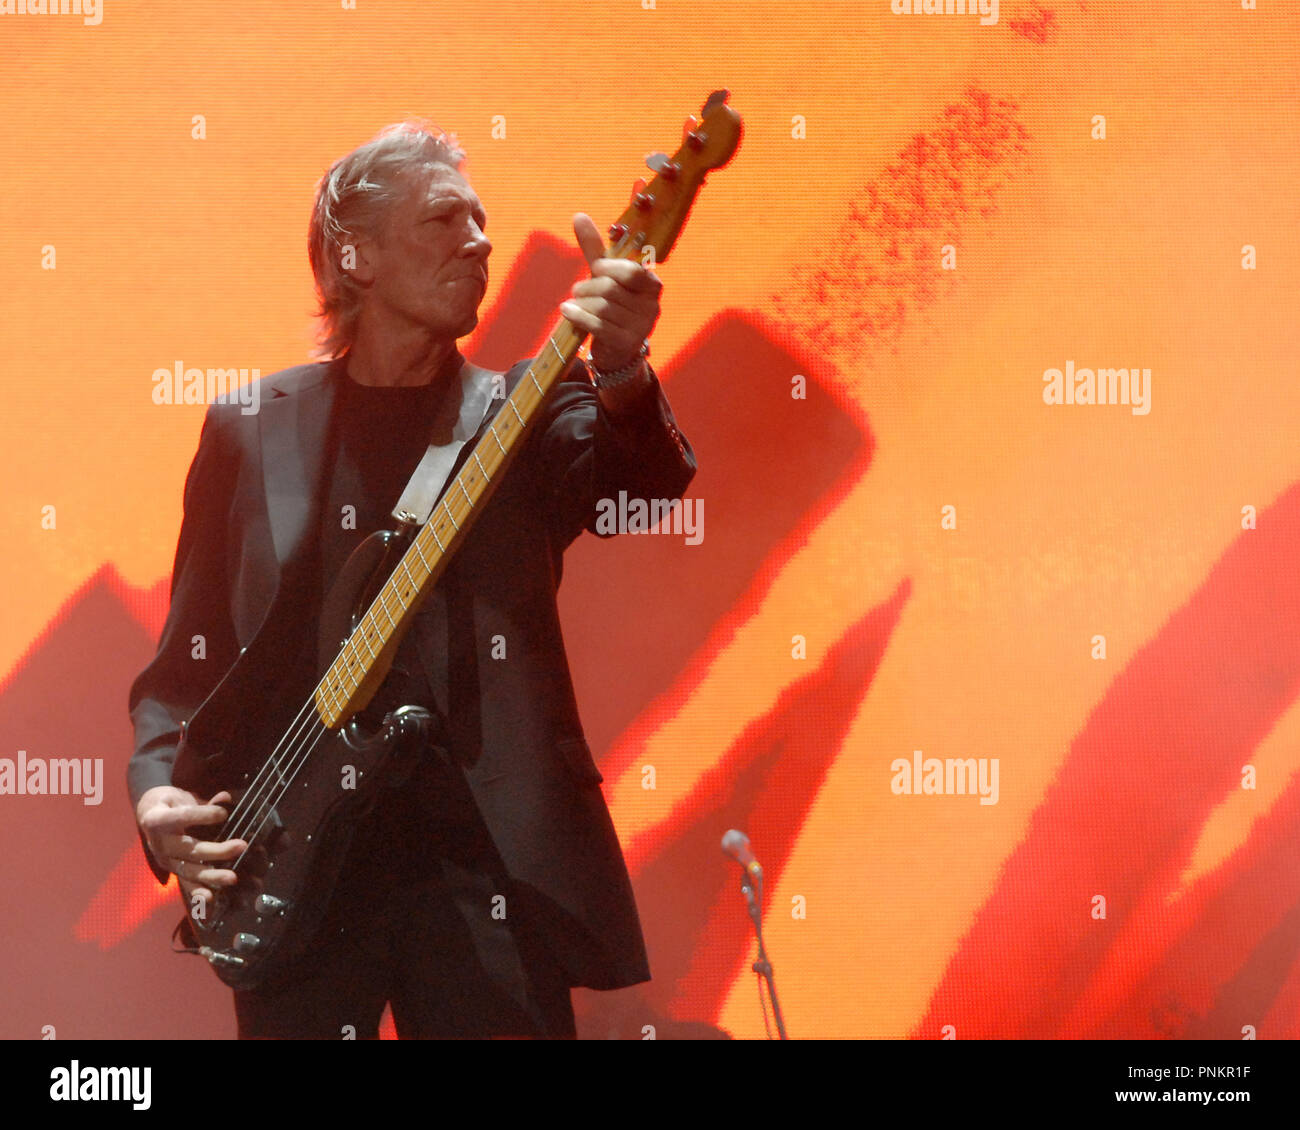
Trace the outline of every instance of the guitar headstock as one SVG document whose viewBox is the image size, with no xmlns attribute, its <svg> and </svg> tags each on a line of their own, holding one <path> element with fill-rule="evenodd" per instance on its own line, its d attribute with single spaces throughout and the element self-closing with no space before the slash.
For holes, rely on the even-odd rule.
<svg viewBox="0 0 1300 1130">
<path fill-rule="evenodd" d="M 658 263 L 667 260 L 708 172 L 726 165 L 735 153 L 741 139 L 742 121 L 739 115 L 727 105 L 728 90 L 716 90 L 705 101 L 698 117 L 693 115 L 685 121 L 682 144 L 671 157 L 661 153 L 650 154 L 645 163 L 657 174 L 648 184 L 641 178 L 636 182 L 630 205 L 609 230 L 609 256 L 646 260 L 645 247 L 653 247 L 653 262 Z"/>
</svg>

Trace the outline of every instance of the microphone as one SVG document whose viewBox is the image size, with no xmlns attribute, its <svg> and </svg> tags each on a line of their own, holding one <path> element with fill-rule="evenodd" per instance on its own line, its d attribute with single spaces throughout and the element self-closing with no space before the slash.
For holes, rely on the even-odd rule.
<svg viewBox="0 0 1300 1130">
<path fill-rule="evenodd" d="M 742 866 L 748 875 L 761 882 L 763 877 L 762 869 L 750 849 L 750 842 L 748 838 L 743 832 L 733 829 L 726 832 L 722 839 L 721 846 L 722 851 Z"/>
<path fill-rule="evenodd" d="M 744 833 L 734 828 L 726 832 L 721 841 L 722 851 L 742 866 L 745 876 L 741 889 L 746 902 L 749 914 L 754 924 L 758 947 L 757 957 L 751 969 L 766 981 L 779 1038 L 785 1040 L 787 1035 L 774 984 L 773 970 L 765 951 L 762 932 L 762 913 L 760 904 L 763 878 L 762 868 L 750 850 L 750 841 Z M 760 981 L 759 994 L 762 1003 L 762 989 Z M 764 1020 L 766 1028 L 766 1011 L 764 1007 Z M 758 898 L 753 889 L 757 888 Z"/>
</svg>

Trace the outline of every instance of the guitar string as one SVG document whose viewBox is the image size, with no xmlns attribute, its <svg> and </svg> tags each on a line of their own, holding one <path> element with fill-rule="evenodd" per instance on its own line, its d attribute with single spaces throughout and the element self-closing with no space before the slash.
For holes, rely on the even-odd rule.
<svg viewBox="0 0 1300 1130">
<path fill-rule="evenodd" d="M 416 583 L 406 559 L 419 542 L 421 530 L 375 598 L 326 671 L 253 781 L 231 813 L 221 833 L 223 838 L 245 838 L 242 834 L 236 835 L 236 829 L 251 826 L 252 821 L 258 821 L 258 834 L 270 814 L 263 815 L 268 807 L 272 810 L 289 786 L 284 765 L 297 762 L 302 751 L 302 745 L 281 755 L 282 746 L 299 743 L 303 726 L 319 720 L 319 711 L 314 708 L 330 676 L 351 647 L 357 662 L 363 662 L 357 640 L 365 641 L 368 623 L 373 619 L 373 629 L 382 637 L 383 630 L 375 610 L 382 610 L 392 629 L 401 621 L 395 621 L 384 598 L 394 577 L 404 568 L 408 579 L 417 591 L 437 567 L 439 554 L 429 544 L 415 551 L 428 571 L 423 582 Z M 274 790 L 277 779 L 280 785 L 280 794 L 262 795 L 268 785 Z M 404 615 L 409 606 L 399 591 L 396 595 Z M 309 739 L 312 743 L 309 754 L 321 735 Z M 454 524 L 458 515 L 447 507 Z M 429 566 L 425 551 L 434 559 L 434 564 Z M 374 658 L 375 654 L 367 642 L 366 647 Z"/>
<path fill-rule="evenodd" d="M 229 869 L 235 870 L 251 848 L 274 813 L 275 807 L 287 792 L 323 736 L 331 731 L 313 709 L 318 694 L 325 685 L 329 675 L 328 670 L 289 727 L 291 731 L 297 726 L 297 732 L 285 734 L 258 775 L 259 780 L 241 800 L 239 818 L 233 812 L 226 825 L 243 823 L 250 810 L 257 806 L 246 823 L 258 822 L 251 836 L 225 834 L 225 839 L 236 838 L 246 839 L 247 847 Z M 360 658 L 354 638 L 372 616 L 376 606 L 382 607 L 391 622 L 391 616 L 381 602 L 388 581 L 380 591 L 330 667 L 331 672 L 350 645 Z M 281 756 L 280 749 L 287 742 L 298 747 Z M 269 782 L 271 787 L 270 794 L 258 798 Z M 304 726 L 307 730 L 307 737 L 301 737 Z M 378 629 L 377 617 L 374 625 Z M 317 727 L 319 732 L 311 733 Z"/>
<path fill-rule="evenodd" d="M 318 711 L 312 710 L 333 671 L 350 646 L 358 663 L 363 661 L 356 643 L 359 638 L 375 658 L 375 653 L 365 641 L 367 623 L 373 619 L 373 627 L 380 636 L 383 632 L 375 609 L 381 610 L 394 630 L 414 603 L 405 599 L 399 590 L 395 594 L 404 611 L 396 621 L 388 610 L 384 597 L 393 578 L 403 570 L 418 599 L 421 588 L 437 568 L 442 552 L 429 545 L 418 547 L 425 530 L 432 528 L 427 525 L 419 531 L 395 568 L 321 680 L 290 726 L 290 730 L 281 739 L 272 755 L 263 766 L 253 784 L 229 818 L 222 833 L 225 839 L 236 838 L 229 833 L 245 821 L 246 814 L 257 805 L 250 820 L 258 820 L 257 827 L 248 843 L 249 849 L 273 813 L 275 805 L 285 794 L 308 757 L 329 727 L 320 723 Z M 303 715 L 309 712 L 308 723 L 314 719 L 321 726 L 321 732 L 300 741 Z M 408 563 L 410 556 L 418 556 L 426 571 L 423 581 L 417 582 Z M 457 512 L 448 504 L 446 509 L 454 524 L 469 517 L 468 512 Z M 299 746 L 281 757 L 280 750 L 287 742 Z M 269 782 L 272 789 L 271 795 L 261 795 Z M 235 865 L 247 855 L 247 848 L 239 857 Z M 275 792 L 275 779 L 279 780 L 279 792 Z M 285 762 L 290 764 L 286 780 Z M 303 744 L 308 740 L 310 744 L 304 751 Z M 433 564 L 429 566 L 429 557 L 433 557 Z M 491 482 L 484 471 L 485 480 Z"/>
<path fill-rule="evenodd" d="M 302 716 L 312 709 L 329 675 L 350 644 L 360 658 L 354 642 L 355 629 L 306 702 L 295 717 L 270 756 L 259 771 L 252 784 L 231 813 L 220 834 L 225 839 L 239 838 L 246 840 L 246 848 L 228 869 L 236 870 L 260 835 L 273 814 L 277 803 L 284 797 L 324 735 L 330 732 L 330 728 L 322 723 L 315 711 L 305 721 Z M 380 607 L 394 628 L 400 621 L 394 622 L 382 600 L 384 593 L 392 579 L 400 570 L 404 569 L 418 596 L 420 587 L 426 582 L 436 566 L 439 557 L 445 556 L 445 551 L 441 551 L 435 559 L 435 566 L 430 568 L 423 556 L 423 552 L 416 549 L 421 535 L 430 527 L 426 526 L 416 533 L 411 546 L 403 555 L 398 564 L 356 627 L 361 630 L 374 613 L 375 607 Z M 251 819 L 261 818 L 251 836 L 232 835 L 233 828 L 245 822 L 245 818 L 255 803 L 257 809 Z M 415 583 L 406 560 L 415 551 L 427 569 L 423 582 Z M 564 371 L 573 358 L 567 358 L 555 340 L 555 331 L 548 337 L 548 344 L 553 348 L 563 364 L 555 376 Z M 538 388 L 537 402 L 525 409 L 527 418 L 531 419 L 533 413 L 539 407 L 553 383 L 549 376 L 546 390 Z M 298 740 L 302 727 L 314 720 L 320 731 L 308 739 Z M 281 782 L 278 793 L 272 783 L 270 795 L 257 799 L 269 782 L 276 778 Z M 527 420 L 520 418 L 520 429 L 511 440 L 511 450 L 515 447 L 518 437 L 526 431 Z M 444 492 L 444 505 L 452 519 L 453 525 L 459 530 L 457 516 L 445 502 L 447 492 Z M 297 749 L 280 756 L 280 749 L 287 743 L 299 745 Z M 286 781 L 283 766 L 286 760 L 291 763 L 291 771 Z M 406 615 L 409 607 L 398 593 L 398 600 L 403 606 L 402 616 Z M 463 520 L 472 516 L 473 502 L 469 511 L 458 516 Z M 530 365 L 528 371 L 534 382 L 538 384 L 537 376 Z M 495 434 L 495 425 L 488 425 L 499 447 L 500 439 Z M 486 441 L 482 439 L 473 447 L 471 454 L 476 453 L 478 445 Z M 512 403 L 512 409 L 519 418 L 517 406 Z M 455 546 L 456 534 L 449 541 Z M 492 483 L 484 471 L 486 482 Z M 520 383 L 519 389 L 527 387 Z M 576 343 L 581 345 L 581 336 Z M 566 323 L 560 330 L 568 328 Z M 299 733 L 293 733 L 296 726 Z M 509 401 L 515 400 L 512 394 Z M 428 547 L 431 554 L 433 547 Z"/>
<path fill-rule="evenodd" d="M 367 610 L 356 628 L 361 629 L 374 614 L 376 607 L 380 608 L 395 629 L 416 601 L 406 602 L 399 591 L 396 595 L 404 610 L 398 620 L 394 621 L 383 601 L 384 594 L 393 578 L 400 571 L 404 570 L 418 598 L 422 586 L 428 582 L 438 564 L 442 553 L 435 554 L 432 546 L 426 546 L 421 550 L 417 550 L 416 546 L 426 530 L 433 529 L 426 524 L 415 536 L 411 545 L 403 555 L 399 563 Z M 275 806 L 287 792 L 323 736 L 330 732 L 330 728 L 321 723 L 317 714 L 310 715 L 320 727 L 320 732 L 310 739 L 310 744 L 305 748 L 300 744 L 299 749 L 287 755 L 287 759 L 292 762 L 287 781 L 282 767 L 284 762 L 278 758 L 279 746 L 283 745 L 286 739 L 292 741 L 296 740 L 296 735 L 291 739 L 287 734 L 277 746 L 277 751 L 267 763 L 275 763 L 275 774 L 281 781 L 279 792 L 261 800 L 258 805 L 258 814 L 264 812 L 252 836 L 247 838 L 248 847 L 240 855 L 230 869 L 236 869 L 246 855 L 274 812 Z M 419 556 L 427 571 L 423 581 L 416 583 L 407 563 L 408 556 L 413 554 Z M 325 684 L 328 670 L 308 702 L 299 713 L 299 717 L 315 703 L 317 694 Z M 358 631 L 354 631 L 340 650 L 340 658 L 350 644 L 353 648 L 360 662 L 360 653 L 353 643 Z M 463 521 L 470 516 L 470 512 L 456 514 L 448 505 L 448 513 L 455 525 L 458 518 Z M 424 555 L 425 549 L 434 559 L 434 564 L 430 567 Z M 329 670 L 333 670 L 338 661 L 337 657 Z M 375 626 L 378 631 L 378 620 L 375 616 Z"/>
<path fill-rule="evenodd" d="M 355 652 L 355 630 L 344 643 L 339 653 L 293 720 L 273 751 L 231 813 L 222 831 L 225 838 L 243 838 L 232 834 L 255 803 L 260 811 L 267 801 L 258 799 L 265 785 L 274 778 L 284 779 L 282 768 L 285 760 L 291 760 L 296 754 L 287 752 L 282 758 L 281 751 L 286 742 L 292 744 L 298 740 L 303 727 L 310 724 L 313 720 L 319 722 L 319 715 L 312 708 L 328 678 L 350 644 Z M 373 603 L 356 627 L 364 627 L 373 607 Z"/>
<path fill-rule="evenodd" d="M 291 786 L 301 768 L 329 728 L 321 723 L 312 708 L 328 678 L 327 671 L 282 738 L 253 783 L 229 818 L 222 834 L 224 838 L 244 838 L 249 845 L 230 868 L 236 869 L 272 815 L 275 806 Z M 403 570 L 417 594 L 436 568 L 442 552 L 435 553 L 433 546 L 425 545 L 418 549 L 421 529 L 388 580 Z M 364 642 L 366 622 L 373 617 L 377 630 L 379 622 L 374 610 L 381 609 L 394 629 L 401 620 L 395 622 L 384 601 L 387 581 L 357 626 L 362 632 L 360 638 L 354 630 L 329 669 L 333 669 L 350 645 L 360 661 L 360 649 L 356 647 L 357 637 Z M 417 584 L 408 563 L 408 554 L 418 556 L 426 571 L 424 579 Z M 314 719 L 321 728 L 320 733 L 302 738 L 300 732 Z M 257 820 L 257 826 L 251 837 L 233 834 L 236 828 L 249 825 Z M 449 504 L 446 508 L 454 524 L 469 517 L 469 512 L 457 512 Z M 397 598 L 405 615 L 410 606 L 398 591 Z M 287 743 L 298 747 L 281 755 L 280 750 Z M 434 564 L 430 567 L 425 553 L 434 558 Z M 269 784 L 272 790 L 269 795 L 262 795 Z M 484 481 L 492 482 L 484 470 Z M 279 792 L 274 791 L 277 778 L 279 782 Z"/>
<path fill-rule="evenodd" d="M 373 628 L 378 634 L 383 634 L 375 609 L 380 608 L 393 627 L 397 626 L 383 599 L 391 578 L 385 583 L 312 692 L 230 815 L 220 834 L 223 839 L 248 838 L 249 849 L 292 781 L 285 776 L 285 765 L 299 763 L 314 749 L 320 738 L 329 728 L 320 722 L 318 710 L 313 709 L 332 672 L 351 647 L 357 661 L 361 662 L 360 649 L 356 646 L 358 638 L 364 641 L 369 623 L 373 618 Z M 250 839 L 236 830 L 250 825 L 257 820 L 257 830 Z M 310 731 L 312 721 L 321 726 L 321 733 L 303 738 L 302 733 L 305 726 Z M 286 744 L 298 747 L 281 753 Z M 406 609 L 407 605 L 399 593 L 398 600 Z M 262 795 L 268 786 L 273 790 L 270 795 Z M 307 742 L 311 743 L 304 754 L 302 745 Z M 278 780 L 280 788 L 278 795 L 274 791 Z M 404 567 L 406 554 L 398 568 Z M 407 576 L 414 582 L 407 567 Z M 243 860 L 246 850 L 238 859 Z M 433 547 L 426 547 L 431 554 Z"/>
<path fill-rule="evenodd" d="M 388 585 L 386 581 L 331 665 L 303 706 L 250 787 L 232 813 L 222 833 L 225 839 L 237 838 L 246 839 L 247 845 L 231 869 L 236 869 L 259 835 L 301 768 L 322 737 L 330 728 L 323 723 L 313 708 L 332 671 L 350 646 L 360 662 L 360 650 L 355 646 L 359 631 L 364 636 L 367 622 L 374 618 L 374 629 L 379 632 L 379 620 L 373 613 L 378 606 L 392 623 L 392 617 L 383 603 L 383 597 Z M 231 834 L 238 825 L 251 826 L 252 821 L 257 821 L 256 830 L 249 836 Z M 287 743 L 298 746 L 281 756 L 280 749 Z M 312 723 L 320 727 L 320 732 L 312 736 Z M 268 796 L 261 795 L 269 783 L 272 791 Z M 300 737 L 305 726 L 309 736 Z M 399 593 L 398 600 L 407 608 Z M 287 779 L 285 764 L 290 766 Z M 280 792 L 275 791 L 277 778 Z"/>
</svg>

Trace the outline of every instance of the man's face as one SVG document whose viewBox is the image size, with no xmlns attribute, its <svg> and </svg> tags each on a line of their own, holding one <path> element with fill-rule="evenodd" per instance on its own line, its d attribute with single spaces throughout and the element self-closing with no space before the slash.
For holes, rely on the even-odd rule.
<svg viewBox="0 0 1300 1130">
<path fill-rule="evenodd" d="M 366 285 L 361 309 L 380 317 L 380 324 L 403 322 L 423 328 L 438 338 L 460 338 L 471 332 L 479 321 L 477 311 L 487 287 L 487 260 L 492 247 L 484 233 L 486 217 L 478 197 L 459 173 L 449 167 L 437 166 L 405 181 L 408 190 L 383 220 L 375 238 L 358 241 L 356 279 Z"/>
</svg>

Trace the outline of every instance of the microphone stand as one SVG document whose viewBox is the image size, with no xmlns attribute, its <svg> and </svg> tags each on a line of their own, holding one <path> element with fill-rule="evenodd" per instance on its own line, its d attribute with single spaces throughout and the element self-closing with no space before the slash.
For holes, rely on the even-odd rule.
<svg viewBox="0 0 1300 1130">
<path fill-rule="evenodd" d="M 755 926 L 758 944 L 757 960 L 752 964 L 752 971 L 762 976 L 766 981 L 771 1002 L 779 1039 L 784 1040 L 788 1039 L 774 984 L 773 970 L 764 948 L 761 924 L 761 886 L 762 880 L 761 871 L 757 871 L 758 895 L 757 898 L 750 881 L 750 868 L 744 868 L 742 884 L 742 892 L 746 900 L 749 914 Z"/>
</svg>

